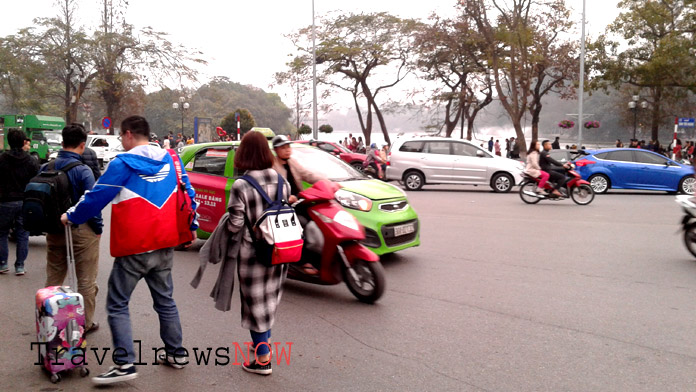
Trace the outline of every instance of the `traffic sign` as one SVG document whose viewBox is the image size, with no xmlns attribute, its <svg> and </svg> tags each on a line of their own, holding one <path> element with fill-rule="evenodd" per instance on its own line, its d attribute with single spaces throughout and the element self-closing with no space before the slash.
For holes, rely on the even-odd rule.
<svg viewBox="0 0 696 392">
<path fill-rule="evenodd" d="M 696 119 L 694 118 L 679 118 L 678 121 L 678 126 L 681 127 L 694 128 L 696 124 Z"/>
<path fill-rule="evenodd" d="M 103 117 L 101 122 L 104 129 L 109 129 L 112 123 L 111 119 L 108 117 Z"/>
</svg>

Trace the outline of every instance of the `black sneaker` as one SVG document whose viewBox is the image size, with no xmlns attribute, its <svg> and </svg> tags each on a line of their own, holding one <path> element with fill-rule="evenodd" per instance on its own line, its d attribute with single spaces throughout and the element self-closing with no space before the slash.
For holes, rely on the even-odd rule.
<svg viewBox="0 0 696 392">
<path fill-rule="evenodd" d="M 267 364 L 263 365 L 258 364 L 254 359 L 251 363 L 243 363 L 242 366 L 245 371 L 252 373 L 263 375 L 271 375 L 272 371 L 270 359 Z"/>
<path fill-rule="evenodd" d="M 170 355 L 164 352 L 159 352 L 156 361 L 159 364 L 165 364 L 177 369 L 183 369 L 188 362 L 187 357 L 181 356 L 176 356 Z"/>
<path fill-rule="evenodd" d="M 137 374 L 135 366 L 131 365 L 127 368 L 116 366 L 112 366 L 108 371 L 97 376 L 92 378 L 93 383 L 100 385 L 104 385 L 109 384 L 127 381 L 137 378 L 138 374 Z"/>
</svg>

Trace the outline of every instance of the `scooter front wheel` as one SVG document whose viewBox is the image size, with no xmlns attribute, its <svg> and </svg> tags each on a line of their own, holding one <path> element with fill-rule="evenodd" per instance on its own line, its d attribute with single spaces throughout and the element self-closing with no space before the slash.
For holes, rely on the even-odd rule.
<svg viewBox="0 0 696 392">
<path fill-rule="evenodd" d="M 696 256 L 696 223 L 692 223 L 684 228 L 684 242 L 687 249 L 695 258 Z"/>
<path fill-rule="evenodd" d="M 385 273 L 383 267 L 379 261 L 374 262 L 370 262 L 357 258 L 350 269 L 345 267 L 343 269 L 343 277 L 346 284 L 353 295 L 362 302 L 369 303 L 374 303 L 381 297 L 385 290 L 386 284 Z"/>
</svg>

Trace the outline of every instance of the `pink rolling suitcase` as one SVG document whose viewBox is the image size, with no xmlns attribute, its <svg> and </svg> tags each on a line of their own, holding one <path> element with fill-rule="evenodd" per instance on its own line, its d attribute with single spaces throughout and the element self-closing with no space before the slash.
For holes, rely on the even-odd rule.
<svg viewBox="0 0 696 392">
<path fill-rule="evenodd" d="M 36 325 L 39 345 L 39 350 L 44 368 L 51 373 L 51 381 L 56 384 L 61 378 L 59 372 L 79 367 L 81 376 L 85 378 L 89 373 L 88 369 L 84 366 L 86 342 L 84 338 L 85 325 L 84 304 L 83 296 L 77 292 L 77 282 L 71 229 L 66 225 L 66 240 L 69 286 L 51 286 L 38 290 L 36 294 Z"/>
</svg>

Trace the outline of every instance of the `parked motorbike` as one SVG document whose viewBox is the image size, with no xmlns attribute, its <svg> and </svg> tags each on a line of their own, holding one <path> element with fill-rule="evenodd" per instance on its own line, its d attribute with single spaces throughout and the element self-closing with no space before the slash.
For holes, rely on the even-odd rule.
<svg viewBox="0 0 696 392">
<path fill-rule="evenodd" d="M 693 196 L 687 195 L 678 195 L 675 201 L 680 204 L 684 212 L 684 215 L 681 222 L 681 228 L 683 232 L 683 237 L 686 248 L 696 258 L 696 204 L 691 200 Z"/>
<path fill-rule="evenodd" d="M 528 204 L 535 204 L 542 200 L 552 200 L 554 201 L 563 200 L 569 197 L 578 205 L 588 205 L 594 200 L 594 191 L 588 182 L 582 179 L 580 175 L 575 171 L 571 169 L 566 169 L 567 176 L 571 177 L 564 186 L 560 190 L 562 196 L 556 196 L 551 193 L 554 189 L 552 185 L 548 180 L 544 187 L 548 194 L 537 194 L 536 189 L 540 180 L 525 174 L 523 180 L 520 184 L 519 194 L 522 200 Z"/>
<path fill-rule="evenodd" d="M 288 274 L 289 278 L 322 285 L 334 285 L 344 281 L 353 295 L 363 302 L 374 303 L 384 294 L 386 283 L 384 270 L 377 255 L 359 242 L 365 239 L 365 231 L 361 224 L 336 201 L 334 195 L 341 186 L 325 179 L 316 183 L 311 187 L 299 193 L 300 200 L 295 205 L 298 210 L 306 209 L 310 221 L 305 228 L 305 234 L 312 235 L 313 228 L 322 238 L 306 238 L 302 258 L 298 263 L 291 264 Z M 306 263 L 310 263 L 319 270 L 317 274 L 310 274 L 303 268 Z M 320 244 L 318 249 L 312 249 L 311 243 Z"/>
</svg>

